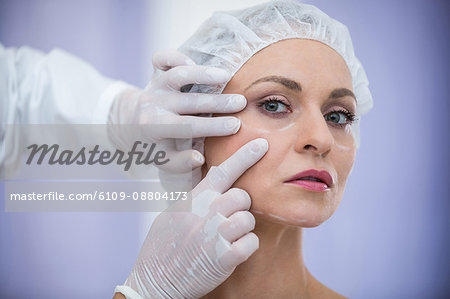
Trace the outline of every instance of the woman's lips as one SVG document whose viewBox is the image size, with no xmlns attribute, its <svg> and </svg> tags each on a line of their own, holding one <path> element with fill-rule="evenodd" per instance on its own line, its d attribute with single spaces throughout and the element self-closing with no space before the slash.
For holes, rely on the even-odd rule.
<svg viewBox="0 0 450 299">
<path fill-rule="evenodd" d="M 329 187 L 324 183 L 311 181 L 299 180 L 295 180 L 297 181 L 292 181 L 286 182 L 293 184 L 298 185 L 308 190 L 320 192 L 323 192 L 329 190 Z"/>
<path fill-rule="evenodd" d="M 295 184 L 308 190 L 319 192 L 323 192 L 329 190 L 333 185 L 333 180 L 330 174 L 326 171 L 320 171 L 315 169 L 311 169 L 299 173 L 287 180 L 283 183 Z"/>
</svg>

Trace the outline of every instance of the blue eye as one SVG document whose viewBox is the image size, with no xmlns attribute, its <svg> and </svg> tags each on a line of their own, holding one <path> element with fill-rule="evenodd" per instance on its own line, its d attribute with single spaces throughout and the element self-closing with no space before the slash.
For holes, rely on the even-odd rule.
<svg viewBox="0 0 450 299">
<path fill-rule="evenodd" d="M 258 104 L 259 107 L 261 107 L 268 112 L 273 113 L 285 113 L 289 112 L 289 106 L 281 101 L 281 100 L 274 98 L 273 99 L 269 99 L 264 101 L 263 102 Z"/>
<path fill-rule="evenodd" d="M 343 110 L 339 110 L 341 111 L 333 111 L 325 115 L 325 120 L 336 124 L 340 126 L 343 126 L 347 124 L 351 124 L 355 119 L 355 116 L 351 113 L 347 111 Z"/>
</svg>

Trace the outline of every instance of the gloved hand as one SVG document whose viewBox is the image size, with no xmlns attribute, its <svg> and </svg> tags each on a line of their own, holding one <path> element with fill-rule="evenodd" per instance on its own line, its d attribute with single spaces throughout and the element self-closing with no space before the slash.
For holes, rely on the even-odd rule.
<svg viewBox="0 0 450 299">
<path fill-rule="evenodd" d="M 145 240 L 138 258 L 125 284 L 145 298 L 198 298 L 207 294 L 227 279 L 238 265 L 248 259 L 258 247 L 258 237 L 249 231 L 254 230 L 255 220 L 253 216 L 248 210 L 251 204 L 251 199 L 246 191 L 236 188 L 229 189 L 236 180 L 265 154 L 268 148 L 268 142 L 263 139 L 256 139 L 246 144 L 219 166 L 211 168 L 204 179 L 192 190 L 192 212 L 173 212 L 177 210 L 186 209 L 186 205 L 190 201 L 178 202 L 167 211 L 161 213 L 155 220 Z"/>
<path fill-rule="evenodd" d="M 192 124 L 192 140 L 195 144 L 186 144 L 186 135 L 176 128 L 163 130 L 149 130 L 145 132 L 145 138 L 150 141 L 156 142 L 159 148 L 165 151 L 171 162 L 159 166 L 161 182 L 171 180 L 170 174 L 187 173 L 193 171 L 194 180 L 189 190 L 199 182 L 201 178 L 200 166 L 204 163 L 203 150 L 203 138 L 210 136 L 222 136 L 234 134 L 240 129 L 240 119 L 233 117 L 202 117 L 193 115 L 205 113 L 233 113 L 242 110 L 246 105 L 246 100 L 244 96 L 235 94 L 205 94 L 187 93 L 179 91 L 183 86 L 191 84 L 207 84 L 216 85 L 228 81 L 230 76 L 226 71 L 217 68 L 198 66 L 187 56 L 175 50 L 157 52 L 153 57 L 154 75 L 148 86 L 143 90 L 126 90 L 120 94 L 113 104 L 109 117 L 108 124 Z M 134 141 L 127 130 L 116 129 L 109 132 L 110 138 L 118 148 L 130 149 Z"/>
</svg>

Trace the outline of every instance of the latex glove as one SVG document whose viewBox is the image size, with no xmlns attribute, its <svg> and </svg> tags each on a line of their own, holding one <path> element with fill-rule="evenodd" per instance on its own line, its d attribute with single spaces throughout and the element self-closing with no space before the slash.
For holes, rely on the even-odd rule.
<svg viewBox="0 0 450 299">
<path fill-rule="evenodd" d="M 250 197 L 246 191 L 236 188 L 229 189 L 236 180 L 265 154 L 269 146 L 265 139 L 256 139 L 243 146 L 228 159 L 217 167 L 212 167 L 205 177 L 192 191 L 192 212 L 173 212 L 189 202 L 178 202 L 173 206 L 173 210 L 162 212 L 155 220 L 145 240 L 138 258 L 125 284 L 145 298 L 198 298 L 207 294 L 213 290 L 231 275 L 235 268 L 253 254 L 259 245 L 258 237 L 250 231 L 254 229 L 255 223 L 254 217 L 248 210 L 251 204 Z"/>
<path fill-rule="evenodd" d="M 233 113 L 242 110 L 246 105 L 246 99 L 243 95 L 223 94 L 209 94 L 187 93 L 179 91 L 183 86 L 191 84 L 209 84 L 216 85 L 230 80 L 230 74 L 221 69 L 212 67 L 198 66 L 187 56 L 175 50 L 168 50 L 155 53 L 153 57 L 154 75 L 151 81 L 144 90 L 135 89 L 122 92 L 112 106 L 109 118 L 109 124 L 192 124 L 192 137 L 195 144 L 186 144 L 186 135 L 176 129 L 160 131 L 150 130 L 146 131 L 144 136 L 147 140 L 156 142 L 160 149 L 164 150 L 170 159 L 169 163 L 159 166 L 162 176 L 194 171 L 194 181 L 189 190 L 199 182 L 201 178 L 200 166 L 204 163 L 203 150 L 203 138 L 210 136 L 224 136 L 236 133 L 240 127 L 240 119 L 231 116 L 223 117 L 203 117 L 194 115 L 205 113 Z M 135 140 L 130 140 L 129 131 L 114 130 L 108 134 L 118 148 L 130 149 Z"/>
</svg>

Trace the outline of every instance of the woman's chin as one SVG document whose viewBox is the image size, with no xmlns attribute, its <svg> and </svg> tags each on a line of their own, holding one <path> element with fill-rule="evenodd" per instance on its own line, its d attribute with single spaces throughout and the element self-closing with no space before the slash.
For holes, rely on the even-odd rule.
<svg viewBox="0 0 450 299">
<path fill-rule="evenodd" d="M 250 210 L 254 215 L 257 221 L 257 224 L 262 221 L 284 225 L 303 227 L 316 227 L 329 219 L 334 212 L 332 205 L 314 202 L 306 199 L 300 201 L 297 199 L 294 203 L 290 202 L 284 202 L 282 206 L 275 207 L 262 207 L 254 204 Z"/>
<path fill-rule="evenodd" d="M 280 186 L 275 193 L 268 190 L 251 190 L 247 189 L 252 199 L 252 206 L 250 211 L 256 216 L 262 220 L 268 221 L 285 225 L 299 226 L 304 227 L 315 227 L 321 224 L 327 220 L 332 216 L 339 204 L 341 196 L 334 191 L 333 189 L 325 192 L 314 192 L 295 187 L 287 186 Z"/>
</svg>

